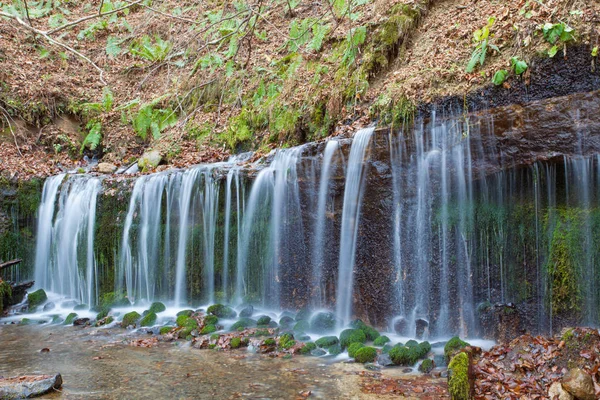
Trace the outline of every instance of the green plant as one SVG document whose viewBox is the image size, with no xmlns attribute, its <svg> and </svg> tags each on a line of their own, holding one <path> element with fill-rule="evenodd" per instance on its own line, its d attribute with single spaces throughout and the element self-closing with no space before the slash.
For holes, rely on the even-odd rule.
<svg viewBox="0 0 600 400">
<path fill-rule="evenodd" d="M 508 75 L 508 71 L 503 69 L 501 70 L 497 70 L 492 79 L 493 84 L 497 86 L 498 86 L 502 85 L 505 81 Z"/>
<path fill-rule="evenodd" d="M 86 126 L 88 133 L 82 143 L 80 150 L 80 155 L 82 155 L 84 150 L 86 147 L 93 151 L 96 149 L 101 142 L 102 138 L 102 126 L 100 122 L 96 120 L 90 120 Z"/>
<path fill-rule="evenodd" d="M 523 74 L 528 68 L 528 64 L 523 60 L 517 57 L 513 57 L 510 59 L 511 67 L 516 74 L 519 75 Z"/>
<path fill-rule="evenodd" d="M 168 41 L 164 40 L 157 35 L 156 34 L 153 41 L 149 36 L 145 35 L 140 39 L 133 42 L 132 43 L 129 50 L 131 54 L 147 60 L 154 63 L 165 61 L 173 45 Z"/>
<path fill-rule="evenodd" d="M 162 102 L 166 96 L 162 96 L 148 103 L 140 105 L 136 113 L 130 116 L 133 128 L 137 135 L 144 140 L 148 138 L 148 133 L 151 133 L 154 139 L 158 139 L 162 131 L 174 125 L 177 121 L 177 116 L 174 110 L 169 107 L 165 108 L 159 108 L 158 104 Z"/>
<path fill-rule="evenodd" d="M 473 72 L 478 64 L 483 66 L 487 54 L 490 49 L 500 52 L 498 47 L 490 42 L 494 35 L 492 34 L 490 30 L 496 20 L 495 17 L 489 17 L 487 25 L 473 33 L 473 40 L 475 47 L 470 60 L 466 68 L 466 72 L 469 73 Z"/>
<path fill-rule="evenodd" d="M 557 54 L 559 47 L 559 43 L 563 44 L 565 48 L 565 55 L 566 53 L 566 43 L 575 39 L 574 34 L 574 30 L 564 22 L 560 22 L 555 24 L 549 23 L 544 24 L 542 28 L 543 36 L 547 42 L 553 45 L 547 52 L 549 57 L 552 58 Z"/>
<path fill-rule="evenodd" d="M 366 26 L 360 26 L 350 30 L 343 45 L 343 52 L 341 61 L 344 66 L 348 68 L 353 65 L 359 52 L 360 46 L 365 42 L 366 38 Z"/>
</svg>

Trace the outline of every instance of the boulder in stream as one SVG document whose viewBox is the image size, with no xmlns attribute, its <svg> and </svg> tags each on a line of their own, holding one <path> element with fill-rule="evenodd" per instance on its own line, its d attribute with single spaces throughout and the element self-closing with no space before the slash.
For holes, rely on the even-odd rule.
<svg viewBox="0 0 600 400">
<path fill-rule="evenodd" d="M 562 378 L 562 387 L 576 398 L 580 400 L 595 400 L 595 394 L 594 383 L 591 376 L 581 369 L 579 368 L 573 368 Z"/>
<path fill-rule="evenodd" d="M 29 398 L 43 395 L 55 389 L 59 389 L 62 385 L 62 378 L 60 374 L 54 375 L 32 375 L 7 378 L 0 378 L 0 398 L 5 399 Z"/>
</svg>

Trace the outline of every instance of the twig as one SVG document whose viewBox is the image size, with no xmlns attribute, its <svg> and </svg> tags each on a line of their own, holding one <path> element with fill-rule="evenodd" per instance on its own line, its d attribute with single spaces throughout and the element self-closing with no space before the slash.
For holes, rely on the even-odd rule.
<svg viewBox="0 0 600 400">
<path fill-rule="evenodd" d="M 44 32 L 45 34 L 50 35 L 70 27 L 92 19 L 102 17 L 116 13 L 129 8 L 140 3 L 145 0 L 139 0 L 128 4 L 122 7 L 104 13 L 100 13 L 86 16 L 74 21 L 70 22 L 51 30 Z"/>
<path fill-rule="evenodd" d="M 92 65 L 95 69 L 99 71 L 100 75 L 99 77 L 101 82 L 105 85 L 107 85 L 106 81 L 103 78 L 104 71 L 96 64 L 89 58 L 73 48 L 50 37 L 48 32 L 42 31 L 28 25 L 20 18 L 11 14 L 0 11 L 0 16 L 4 16 L 15 20 L 21 25 L 28 30 L 43 37 L 49 42 L 56 45 L 61 47 L 70 52 L 76 55 Z"/>
<path fill-rule="evenodd" d="M 100 4 L 98 8 L 98 15 L 100 16 L 102 13 L 102 9 L 104 4 L 104 0 L 101 0 Z"/>
<path fill-rule="evenodd" d="M 18 145 L 17 141 L 16 136 L 12 127 L 12 125 L 9 118 L 10 114 L 2 107 L 0 105 L 0 111 L 1 109 L 3 115 L 7 122 L 10 131 L 13 137 L 16 148 L 18 152 L 21 157 L 24 157 Z"/>
<path fill-rule="evenodd" d="M 33 26 L 30 17 L 29 10 L 27 2 L 27 0 L 23 0 L 25 10 L 27 19 L 28 21 L 30 26 Z"/>
</svg>

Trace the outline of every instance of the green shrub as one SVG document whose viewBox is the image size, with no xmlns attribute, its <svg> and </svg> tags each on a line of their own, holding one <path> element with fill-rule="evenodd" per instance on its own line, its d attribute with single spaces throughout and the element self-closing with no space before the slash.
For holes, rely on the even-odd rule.
<svg viewBox="0 0 600 400">
<path fill-rule="evenodd" d="M 362 329 L 362 330 L 366 336 L 367 340 L 369 340 L 373 341 L 379 337 L 381 335 L 380 334 L 375 328 L 368 326 L 366 328 Z"/>
<path fill-rule="evenodd" d="M 280 337 L 279 342 L 280 347 L 284 349 L 288 349 L 294 346 L 296 342 L 295 341 L 293 335 L 286 333 Z"/>
</svg>

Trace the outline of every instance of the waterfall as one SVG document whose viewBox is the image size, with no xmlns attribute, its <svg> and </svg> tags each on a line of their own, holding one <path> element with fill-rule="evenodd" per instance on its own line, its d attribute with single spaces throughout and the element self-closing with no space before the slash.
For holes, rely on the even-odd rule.
<svg viewBox="0 0 600 400">
<path fill-rule="evenodd" d="M 299 189 L 297 174 L 297 163 L 303 151 L 302 147 L 278 150 L 271 164 L 259 172 L 252 186 L 244 213 L 236 270 L 235 301 L 242 304 L 250 296 L 258 294 L 264 305 L 275 308 L 279 307 L 281 278 L 280 273 L 280 265 L 288 265 L 292 257 L 288 243 L 290 235 L 302 237 L 302 229 L 293 231 L 294 221 L 301 220 Z M 248 272 L 253 272 L 253 277 L 249 276 Z"/>
<path fill-rule="evenodd" d="M 119 277 L 124 277 L 127 296 L 131 302 L 141 299 L 149 301 L 155 298 L 156 283 L 159 278 L 157 268 L 159 264 L 160 228 L 163 193 L 170 177 L 165 174 L 156 174 L 141 177 L 136 180 L 129 204 L 128 212 L 126 217 L 122 239 Z M 133 248 L 132 238 L 136 238 L 136 244 Z M 136 226 L 134 226 L 134 219 L 137 214 Z M 120 283 L 118 287 L 124 287 Z M 134 235 L 133 229 L 137 230 Z"/>
<path fill-rule="evenodd" d="M 345 324 L 350 321 L 352 314 L 352 305 L 353 299 L 355 255 L 362 198 L 364 191 L 364 183 L 366 175 L 364 164 L 374 128 L 367 128 L 359 131 L 355 134 L 350 153 L 346 175 L 342 216 L 342 223 L 340 237 L 340 248 L 338 270 L 336 301 L 336 315 L 341 324 Z"/>
<path fill-rule="evenodd" d="M 209 303 L 214 303 L 215 297 L 215 240 L 217 224 L 219 189 L 219 181 L 213 178 L 213 173 L 212 168 L 208 168 L 203 172 L 204 184 L 204 191 L 202 199 L 202 218 L 203 234 L 204 260 L 203 270 L 204 274 L 204 290 Z"/>
<path fill-rule="evenodd" d="M 314 234 L 312 245 L 312 264 L 313 268 L 312 277 L 312 287 L 314 291 L 312 302 L 314 307 L 318 309 L 324 306 L 325 293 L 322 278 L 323 269 L 325 260 L 324 253 L 326 249 L 325 242 L 326 224 L 328 219 L 326 214 L 327 210 L 327 203 L 329 191 L 329 183 L 333 160 L 339 147 L 338 141 L 331 140 L 327 142 L 323 156 L 319 184 L 317 208 L 315 217 Z"/>
<path fill-rule="evenodd" d="M 229 279 L 230 258 L 230 233 L 231 217 L 233 197 L 233 192 L 235 189 L 235 197 L 236 249 L 239 247 L 240 237 L 240 226 L 242 207 L 240 199 L 240 168 L 236 166 L 230 169 L 227 174 L 226 183 L 225 217 L 224 226 L 223 264 L 222 267 L 222 287 L 224 298 L 229 301 L 230 297 Z"/>
<path fill-rule="evenodd" d="M 61 185 L 64 175 L 59 175 L 46 180 L 38 222 L 39 232 L 36 250 L 35 276 L 39 287 L 64 296 L 86 302 L 91 305 L 95 303 L 97 296 L 97 273 L 93 247 L 94 245 L 96 209 L 97 196 L 101 186 L 99 178 L 76 175 L 71 176 Z M 53 221 L 52 217 L 57 194 L 58 194 L 58 211 Z"/>
</svg>

